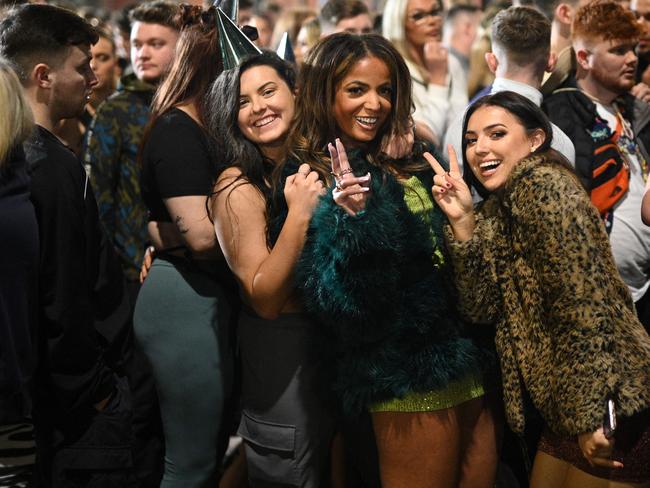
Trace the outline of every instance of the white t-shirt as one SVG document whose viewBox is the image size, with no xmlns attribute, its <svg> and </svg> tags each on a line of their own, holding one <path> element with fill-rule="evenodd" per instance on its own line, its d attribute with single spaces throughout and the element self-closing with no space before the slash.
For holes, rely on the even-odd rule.
<svg viewBox="0 0 650 488">
<path fill-rule="evenodd" d="M 618 146 L 628 161 L 630 174 L 629 189 L 627 193 L 614 207 L 612 211 L 612 225 L 610 235 L 610 241 L 614 258 L 622 278 L 628 286 L 635 302 L 642 298 L 650 286 L 650 227 L 645 225 L 641 219 L 641 205 L 645 187 L 642 166 L 636 151 L 629 149 L 637 147 L 631 125 L 620 116 L 623 126 L 623 133 L 619 139 Z M 610 130 L 614 131 L 617 125 L 617 118 L 615 109 L 596 102 L 597 114 L 607 122 Z"/>
</svg>

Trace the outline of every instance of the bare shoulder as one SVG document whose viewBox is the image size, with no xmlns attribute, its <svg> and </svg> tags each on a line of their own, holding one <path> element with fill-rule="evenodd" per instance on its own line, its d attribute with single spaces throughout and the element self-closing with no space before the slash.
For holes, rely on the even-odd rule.
<svg viewBox="0 0 650 488">
<path fill-rule="evenodd" d="M 234 167 L 229 167 L 222 172 L 215 183 L 213 195 L 217 201 L 227 202 L 228 207 L 234 208 L 241 207 L 248 209 L 252 207 L 265 207 L 264 198 L 258 189 L 243 176 L 240 168 Z"/>
<path fill-rule="evenodd" d="M 242 179 L 242 173 L 239 167 L 228 167 L 220 174 L 215 184 L 215 191 L 223 187 L 233 183 L 238 179 Z"/>
</svg>

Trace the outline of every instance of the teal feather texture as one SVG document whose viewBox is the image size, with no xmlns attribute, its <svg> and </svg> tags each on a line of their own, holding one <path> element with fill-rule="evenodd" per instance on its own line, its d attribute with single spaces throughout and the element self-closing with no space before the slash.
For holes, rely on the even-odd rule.
<svg viewBox="0 0 650 488">
<path fill-rule="evenodd" d="M 349 216 L 334 202 L 330 191 L 322 199 L 311 220 L 306 243 L 295 272 L 296 282 L 308 312 L 316 316 L 331 335 L 331 342 L 323 342 L 324 353 L 336 357 L 336 378 L 333 385 L 347 414 L 356 414 L 375 402 L 403 396 L 410 392 L 425 392 L 444 388 L 452 381 L 480 372 L 486 356 L 470 338 L 464 336 L 464 326 L 454 306 L 453 281 L 446 266 L 434 258 L 436 246 L 441 244 L 444 216 L 436 205 L 428 218 L 411 213 L 404 199 L 404 186 L 393 176 L 359 158 L 356 152 L 351 152 L 351 165 L 358 174 L 372 173 L 372 191 L 363 214 L 356 217 Z"/>
</svg>

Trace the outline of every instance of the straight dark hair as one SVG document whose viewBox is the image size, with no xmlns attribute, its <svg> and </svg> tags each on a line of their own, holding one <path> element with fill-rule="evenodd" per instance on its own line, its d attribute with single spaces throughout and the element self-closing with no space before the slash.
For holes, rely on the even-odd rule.
<svg viewBox="0 0 650 488">
<path fill-rule="evenodd" d="M 296 85 L 296 75 L 293 66 L 271 51 L 264 51 L 260 54 L 255 54 L 246 58 L 238 67 L 222 72 L 214 82 L 206 98 L 207 128 L 210 138 L 214 155 L 220 163 L 218 174 L 229 167 L 238 167 L 242 174 L 228 185 L 217 192 L 230 191 L 240 184 L 251 184 L 262 196 L 266 202 L 267 238 L 268 243 L 268 227 L 269 217 L 273 212 L 273 189 L 271 185 L 273 171 L 278 162 L 265 157 L 258 146 L 244 136 L 239 128 L 238 122 L 240 90 L 240 80 L 243 73 L 252 68 L 259 66 L 267 66 L 272 67 L 293 93 Z"/>
<path fill-rule="evenodd" d="M 533 154 L 545 152 L 550 149 L 553 137 L 552 125 L 548 118 L 540 108 L 528 99 L 516 93 L 509 91 L 502 91 L 494 94 L 485 96 L 479 99 L 468 108 L 464 118 L 462 130 L 462 158 L 464 169 L 463 177 L 468 186 L 475 189 L 481 197 L 486 198 L 490 193 L 478 180 L 469 166 L 466 155 L 467 143 L 465 136 L 470 118 L 478 109 L 485 107 L 500 107 L 512 114 L 522 125 L 528 134 L 532 134 L 536 130 L 541 129 L 545 135 L 545 139 L 541 146 L 535 150 Z"/>
<path fill-rule="evenodd" d="M 98 41 L 98 33 L 87 21 L 72 11 L 51 5 L 33 4 L 26 4 L 14 8 L 8 11 L 0 23 L 0 54 L 12 63 L 12 66 L 22 83 L 26 81 L 32 68 L 39 63 L 46 63 L 51 66 L 56 67 L 65 60 L 72 46 L 85 46 L 89 47 Z"/>
</svg>

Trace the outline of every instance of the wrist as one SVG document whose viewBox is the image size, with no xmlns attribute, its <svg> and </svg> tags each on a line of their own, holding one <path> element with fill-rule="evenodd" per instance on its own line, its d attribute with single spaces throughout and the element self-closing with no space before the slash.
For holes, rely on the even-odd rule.
<svg viewBox="0 0 650 488">
<path fill-rule="evenodd" d="M 452 228 L 454 235 L 455 239 L 459 241 L 466 241 L 472 238 L 474 231 L 476 223 L 475 215 L 473 211 L 469 213 L 465 214 L 461 217 L 454 219 L 450 219 L 450 224 Z"/>
<path fill-rule="evenodd" d="M 297 208 L 289 208 L 287 216 L 287 220 L 289 220 L 295 224 L 307 228 L 309 224 L 312 214 L 312 212 L 305 210 L 307 209 Z"/>
</svg>

